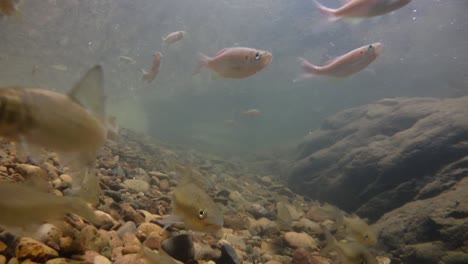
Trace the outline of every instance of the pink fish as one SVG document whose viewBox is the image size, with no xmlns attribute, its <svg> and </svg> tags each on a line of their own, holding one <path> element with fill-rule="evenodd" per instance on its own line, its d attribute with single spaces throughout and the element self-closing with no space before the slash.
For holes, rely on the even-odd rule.
<svg viewBox="0 0 468 264">
<path fill-rule="evenodd" d="M 329 20 L 337 20 L 341 18 L 361 18 L 377 16 L 385 14 L 398 9 L 408 4 L 412 0 L 347 0 L 345 4 L 337 9 L 333 9 L 326 7 L 321 4 L 316 0 L 314 0 L 315 4 L 320 10 L 320 12 L 329 18 Z"/>
<path fill-rule="evenodd" d="M 160 70 L 161 64 L 162 54 L 159 52 L 155 52 L 153 55 L 153 60 L 151 70 L 148 72 L 144 70 L 143 71 L 143 79 L 149 82 L 151 82 L 156 77 Z"/>
<path fill-rule="evenodd" d="M 323 66 L 317 66 L 310 63 L 306 60 L 300 57 L 301 65 L 303 72 L 299 78 L 294 81 L 296 81 L 308 78 L 311 78 L 318 75 L 325 75 L 335 77 L 345 77 L 351 75 L 364 69 L 372 62 L 377 58 L 381 51 L 381 43 L 372 43 L 374 44 L 367 45 L 354 50 L 348 53 L 338 57 L 332 60 Z"/>
<path fill-rule="evenodd" d="M 272 55 L 270 52 L 266 51 L 243 47 L 232 47 L 223 49 L 216 53 L 215 57 L 211 58 L 203 54 L 199 54 L 199 64 L 192 74 L 197 74 L 204 68 L 209 68 L 225 78 L 245 78 L 258 72 L 267 66 L 272 60 Z"/>
<path fill-rule="evenodd" d="M 163 46 L 166 45 L 166 46 L 172 44 L 181 40 L 187 33 L 184 31 L 178 31 L 170 33 L 167 36 L 162 38 L 163 42 Z"/>
</svg>

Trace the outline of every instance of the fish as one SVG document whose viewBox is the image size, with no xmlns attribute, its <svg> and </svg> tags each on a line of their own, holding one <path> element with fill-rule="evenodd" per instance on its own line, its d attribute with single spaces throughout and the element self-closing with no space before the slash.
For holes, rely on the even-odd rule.
<svg viewBox="0 0 468 264">
<path fill-rule="evenodd" d="M 343 18 L 363 18 L 379 16 L 393 11 L 403 7 L 411 2 L 411 0 L 348 0 L 345 4 L 340 7 L 336 9 L 329 8 L 324 6 L 316 0 L 314 0 L 315 4 L 322 14 L 326 16 L 330 21 L 334 21 Z"/>
<path fill-rule="evenodd" d="M 12 16 L 19 13 L 18 2 L 20 1 L 16 0 L 0 0 L 0 14 L 2 14 L 6 16 Z"/>
<path fill-rule="evenodd" d="M 73 213 L 83 217 L 93 223 L 97 220 L 93 210 L 87 204 L 84 200 L 79 197 L 60 197 L 43 191 L 35 186 L 14 182 L 0 182 L 0 225 L 9 228 L 27 228 L 31 226 L 39 225 L 45 222 L 59 219 L 69 213 Z"/>
<path fill-rule="evenodd" d="M 211 58 L 203 54 L 199 53 L 199 61 L 197 66 L 193 72 L 193 75 L 198 74 L 203 68 L 208 68 L 225 78 L 231 78 L 240 79 L 248 77 L 260 71 L 270 64 L 273 57 L 271 53 L 267 51 L 244 47 L 232 47 L 230 48 L 226 48 L 221 50 L 216 53 L 215 57 Z"/>
<path fill-rule="evenodd" d="M 341 263 L 346 264 L 376 264 L 378 263 L 375 257 L 368 250 L 365 246 L 360 243 L 352 241 L 349 242 L 337 241 L 326 227 L 322 225 L 320 225 L 325 235 L 326 241 L 326 246 L 319 252 L 323 256 L 333 251 L 337 252 Z"/>
<path fill-rule="evenodd" d="M 371 227 L 362 219 L 355 214 L 349 215 L 351 216 L 342 217 L 342 220 L 340 221 L 344 227 L 344 235 L 347 240 L 352 240 L 357 241 L 365 245 L 369 246 L 373 246 L 377 244 L 377 237 L 375 233 Z"/>
<path fill-rule="evenodd" d="M 184 175 L 184 177 L 178 185 L 172 192 L 172 212 L 170 216 L 160 221 L 165 227 L 178 222 L 184 222 L 187 228 L 193 231 L 215 234 L 219 232 L 224 224 L 223 215 L 217 204 L 213 200 L 206 192 L 202 185 L 202 181 L 191 175 Z"/>
<path fill-rule="evenodd" d="M 133 58 L 125 56 L 119 56 L 119 60 L 125 62 L 129 64 L 135 64 L 136 62 Z"/>
<path fill-rule="evenodd" d="M 166 46 L 177 42 L 184 38 L 184 36 L 188 33 L 184 31 L 175 31 L 177 32 L 172 32 L 167 35 L 166 37 L 162 37 L 163 42 L 163 46 Z"/>
<path fill-rule="evenodd" d="M 257 109 L 249 109 L 247 110 L 242 112 L 242 116 L 243 115 L 247 117 L 257 117 L 261 115 L 261 112 Z"/>
<path fill-rule="evenodd" d="M 67 95 L 42 88 L 6 87 L 0 88 L 0 136 L 19 143 L 29 155 L 34 155 L 38 148 L 44 148 L 54 151 L 65 159 L 69 157 L 69 166 L 76 172 L 75 177 L 76 181 L 73 185 L 78 188 L 81 183 L 89 188 L 88 182 L 98 184 L 97 180 L 93 180 L 88 174 L 94 172 L 97 149 L 104 144 L 107 138 L 107 125 L 105 115 L 105 110 L 102 74 L 102 66 L 96 65 L 90 69 L 72 89 Z"/>
<path fill-rule="evenodd" d="M 153 81 L 159 72 L 160 70 L 161 65 L 161 61 L 163 56 L 161 52 L 155 52 L 153 55 L 153 59 L 152 66 L 149 72 L 143 70 L 143 80 L 145 80 L 149 82 Z"/>
<path fill-rule="evenodd" d="M 104 96 L 102 88 L 102 70 L 101 66 L 95 66 L 78 82 L 67 95 L 41 88 L 6 87 L 0 88 L 0 135 L 14 141 L 21 141 L 56 151 L 71 152 L 83 152 L 94 151 L 105 142 L 107 131 L 105 123 Z"/>
<path fill-rule="evenodd" d="M 356 241 L 368 246 L 373 246 L 377 244 L 377 236 L 375 232 L 365 221 L 355 214 L 347 215 L 343 211 L 336 207 L 330 204 L 326 203 L 324 205 L 316 209 L 317 216 L 322 218 L 324 221 L 327 217 L 335 221 L 337 231 L 336 235 L 340 237 L 349 241 Z"/>
<path fill-rule="evenodd" d="M 376 59 L 380 55 L 382 47 L 382 43 L 373 43 L 356 49 L 351 51 L 328 62 L 323 66 L 313 65 L 304 58 L 300 58 L 302 73 L 298 78 L 294 80 L 296 82 L 305 79 L 312 78 L 319 75 L 323 75 L 333 77 L 346 77 L 356 73 L 364 69 Z"/>
</svg>

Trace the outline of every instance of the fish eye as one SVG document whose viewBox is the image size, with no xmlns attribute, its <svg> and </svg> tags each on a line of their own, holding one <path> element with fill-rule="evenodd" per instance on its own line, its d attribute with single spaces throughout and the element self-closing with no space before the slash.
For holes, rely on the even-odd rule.
<svg viewBox="0 0 468 264">
<path fill-rule="evenodd" d="M 373 47 L 374 46 L 370 45 L 368 47 L 369 50 L 373 49 Z"/>
<path fill-rule="evenodd" d="M 256 61 L 257 60 L 261 59 L 261 55 L 258 51 L 255 56 Z"/>
<path fill-rule="evenodd" d="M 201 219 L 205 219 L 207 215 L 207 213 L 204 209 L 200 209 L 198 213 L 198 218 Z"/>
</svg>

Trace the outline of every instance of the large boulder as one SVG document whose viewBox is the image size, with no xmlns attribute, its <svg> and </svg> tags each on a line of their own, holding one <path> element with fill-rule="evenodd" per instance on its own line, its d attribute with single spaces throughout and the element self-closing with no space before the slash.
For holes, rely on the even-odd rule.
<svg viewBox="0 0 468 264">
<path fill-rule="evenodd" d="M 427 199 L 413 201 L 406 204 L 399 208 L 385 214 L 373 227 L 377 232 L 380 243 L 384 250 L 391 253 L 398 258 L 404 263 L 416 263 L 439 264 L 441 259 L 445 264 L 457 264 L 468 263 L 468 211 L 468 177 L 464 177 L 464 179 L 457 183 L 448 190 L 434 197 Z M 464 167 L 468 168 L 467 163 Z M 465 170 L 465 176 L 468 176 Z"/>
<path fill-rule="evenodd" d="M 296 159 L 289 176 L 289 184 L 292 189 L 311 198 L 332 203 L 345 210 L 355 212 L 362 217 L 375 221 L 385 213 L 399 207 L 412 200 L 432 198 L 449 189 L 468 174 L 468 125 L 468 97 L 448 99 L 424 98 L 404 98 L 384 99 L 375 103 L 343 111 L 326 120 L 320 128 L 310 133 L 298 147 Z"/>
</svg>

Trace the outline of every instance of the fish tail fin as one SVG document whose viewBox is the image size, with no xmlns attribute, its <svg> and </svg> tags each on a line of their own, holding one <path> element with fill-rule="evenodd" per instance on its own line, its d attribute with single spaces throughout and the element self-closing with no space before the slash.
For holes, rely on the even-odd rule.
<svg viewBox="0 0 468 264">
<path fill-rule="evenodd" d="M 329 8 L 321 4 L 318 0 L 314 0 L 315 5 L 319 10 L 320 14 L 329 21 L 332 22 L 337 20 L 340 18 L 335 15 L 336 11 L 335 9 Z"/>
<path fill-rule="evenodd" d="M 198 64 L 196 68 L 194 70 L 192 74 L 192 75 L 196 75 L 197 74 L 203 69 L 208 67 L 209 66 L 208 64 L 211 59 L 211 58 L 201 53 L 199 53 L 198 58 Z"/>
<path fill-rule="evenodd" d="M 162 41 L 160 46 L 162 50 L 163 49 L 164 49 L 168 47 L 170 45 L 164 41 L 167 39 L 163 37 L 161 37 Z"/>
<path fill-rule="evenodd" d="M 141 69 L 142 77 L 143 80 L 147 80 L 149 73 L 150 72 L 145 71 L 147 70 Z"/>
<path fill-rule="evenodd" d="M 316 77 L 317 76 L 319 72 L 318 70 L 318 66 L 312 64 L 303 58 L 299 58 L 298 60 L 299 60 L 301 68 L 301 74 L 293 80 L 293 82 L 297 82 Z"/>
<path fill-rule="evenodd" d="M 336 240 L 325 226 L 321 224 L 320 226 L 325 236 L 326 244 L 324 248 L 320 250 L 320 254 L 323 256 L 327 254 L 332 251 L 336 246 Z"/>
</svg>

